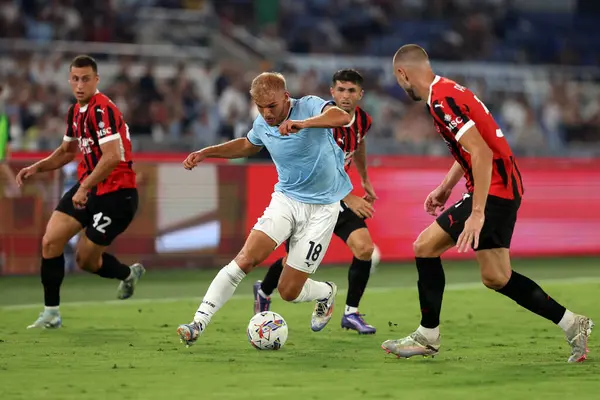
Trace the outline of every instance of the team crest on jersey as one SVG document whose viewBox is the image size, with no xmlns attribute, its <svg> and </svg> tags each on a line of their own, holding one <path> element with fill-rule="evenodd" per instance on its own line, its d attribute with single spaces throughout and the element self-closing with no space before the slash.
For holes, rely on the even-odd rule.
<svg viewBox="0 0 600 400">
<path fill-rule="evenodd" d="M 444 116 L 444 120 L 448 122 L 452 120 L 452 116 L 448 114 L 445 114 Z"/>
<path fill-rule="evenodd" d="M 82 154 L 90 154 L 91 152 L 91 147 L 93 144 L 94 140 L 90 138 L 80 137 L 82 138 L 78 138 L 78 146 Z"/>
</svg>

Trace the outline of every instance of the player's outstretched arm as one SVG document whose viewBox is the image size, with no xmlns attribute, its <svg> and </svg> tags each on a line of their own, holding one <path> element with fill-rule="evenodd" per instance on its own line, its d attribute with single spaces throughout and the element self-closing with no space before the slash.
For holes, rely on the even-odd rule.
<svg viewBox="0 0 600 400">
<path fill-rule="evenodd" d="M 317 128 L 335 128 L 347 125 L 351 122 L 352 118 L 347 112 L 338 107 L 330 105 L 326 107 L 322 113 L 313 117 L 303 120 L 286 120 L 279 126 L 279 130 L 282 135 L 287 136 L 291 133 L 297 133 L 300 129 Z"/>
<path fill-rule="evenodd" d="M 221 158 L 228 159 L 245 158 L 255 154 L 261 150 L 262 146 L 258 146 L 251 143 L 249 139 L 245 138 L 238 138 L 225 143 L 205 148 L 190 154 L 183 163 L 185 168 L 189 170 L 193 169 L 200 162 L 207 158 Z"/>
<path fill-rule="evenodd" d="M 327 106 L 321 114 L 307 119 L 303 121 L 303 128 L 335 128 L 344 126 L 349 124 L 352 120 L 351 116 L 347 112 L 336 106 Z"/>
<path fill-rule="evenodd" d="M 58 169 L 71 162 L 75 158 L 77 151 L 77 141 L 68 141 L 64 140 L 58 148 L 49 156 L 28 167 L 21 170 L 16 177 L 16 181 L 19 186 L 22 186 L 24 181 L 28 178 L 38 173 L 50 171 Z"/>
</svg>

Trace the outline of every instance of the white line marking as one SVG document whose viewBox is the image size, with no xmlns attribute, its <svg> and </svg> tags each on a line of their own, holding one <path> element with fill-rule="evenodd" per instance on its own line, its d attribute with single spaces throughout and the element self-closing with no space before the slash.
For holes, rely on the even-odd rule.
<svg viewBox="0 0 600 400">
<path fill-rule="evenodd" d="M 65 302 L 60 305 L 63 307 L 76 307 L 106 305 L 113 305 L 156 304 L 169 303 L 181 301 L 191 301 L 200 302 L 203 297 L 191 297 L 152 298 L 148 298 L 121 300 L 88 301 L 70 302 Z M 537 281 L 541 285 L 566 285 L 589 284 L 600 283 L 600 277 L 579 277 L 575 278 L 549 279 Z M 456 283 L 446 285 L 445 291 L 473 290 L 486 289 L 480 282 L 469 282 L 467 283 Z M 13 311 L 44 307 L 40 302 L 34 304 L 23 304 L 4 306 L 0 307 L 1 311 Z M 402 290 L 412 290 L 416 291 L 416 285 L 413 287 L 376 287 L 366 290 L 371 293 L 385 293 Z M 231 300 L 250 300 L 254 296 L 247 294 L 242 295 L 234 295 Z M 347 290 L 339 290 L 338 295 L 345 294 Z"/>
</svg>

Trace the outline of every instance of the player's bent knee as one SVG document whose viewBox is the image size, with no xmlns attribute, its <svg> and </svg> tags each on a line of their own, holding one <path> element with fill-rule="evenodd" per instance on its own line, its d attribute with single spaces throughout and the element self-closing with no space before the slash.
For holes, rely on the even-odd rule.
<svg viewBox="0 0 600 400">
<path fill-rule="evenodd" d="M 366 261 L 371 260 L 374 250 L 374 244 L 370 241 L 368 242 L 363 242 L 359 244 L 354 246 L 352 249 L 353 254 L 357 259 Z"/>
<path fill-rule="evenodd" d="M 292 285 L 282 285 L 284 286 L 279 286 L 278 289 L 280 296 L 284 301 L 291 302 L 297 299 L 302 291 L 302 287 L 296 287 Z"/>
<path fill-rule="evenodd" d="M 436 223 L 434 223 L 421 233 L 413 244 L 413 250 L 416 258 L 432 258 L 439 257 L 455 244 L 452 238 Z"/>
<path fill-rule="evenodd" d="M 291 267 L 286 263 L 278 284 L 278 291 L 282 299 L 289 302 L 293 302 L 300 296 L 307 278 L 308 278 L 308 273 L 300 271 Z"/>
<path fill-rule="evenodd" d="M 304 284 L 300 284 L 295 280 L 291 279 L 287 279 L 283 278 L 285 279 L 280 279 L 278 286 L 278 291 L 281 298 L 285 301 L 291 302 L 297 299 L 301 292 Z"/>
<path fill-rule="evenodd" d="M 416 258 L 430 258 L 439 256 L 438 254 L 434 254 L 433 247 L 430 242 L 423 237 L 421 234 L 413 244 L 413 250 Z"/>
<path fill-rule="evenodd" d="M 511 276 L 507 276 L 499 271 L 490 272 L 482 273 L 481 278 L 483 284 L 488 288 L 494 290 L 498 290 L 503 288 L 508 282 Z"/>
<path fill-rule="evenodd" d="M 97 271 L 100 267 L 99 260 L 94 259 L 87 254 L 80 252 L 82 251 L 76 251 L 76 262 L 78 267 L 83 270 L 93 273 Z"/>
<path fill-rule="evenodd" d="M 54 258 L 60 256 L 63 252 L 64 247 L 69 240 L 63 240 L 52 236 L 48 234 L 45 234 L 42 239 L 42 256 L 47 259 Z"/>
<path fill-rule="evenodd" d="M 247 274 L 251 272 L 257 264 L 258 265 L 261 261 L 257 257 L 246 251 L 242 250 L 234 259 L 242 271 L 243 271 Z"/>
</svg>

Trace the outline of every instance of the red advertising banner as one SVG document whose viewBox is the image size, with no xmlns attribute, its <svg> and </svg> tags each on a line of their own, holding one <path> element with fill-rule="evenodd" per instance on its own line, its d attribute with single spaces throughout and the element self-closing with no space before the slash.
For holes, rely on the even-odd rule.
<svg viewBox="0 0 600 400">
<path fill-rule="evenodd" d="M 600 161 L 532 160 L 525 160 L 520 163 L 526 192 L 521 208 L 510 251 L 515 256 L 555 256 L 600 254 Z M 383 166 L 374 166 L 369 169 L 370 178 L 379 198 L 375 205 L 375 215 L 368 223 L 374 241 L 381 251 L 383 261 L 395 261 L 413 259 L 412 244 L 422 230 L 435 220 L 423 211 L 423 203 L 427 195 L 442 181 L 452 162 L 446 158 L 382 157 L 372 160 Z M 268 204 L 277 178 L 275 168 L 271 165 L 252 165 L 247 168 L 247 210 L 246 230 L 250 229 Z M 352 258 L 351 253 L 338 238 L 334 238 L 323 263 L 346 263 Z M 357 174 L 353 169 L 350 173 L 357 195 L 363 194 Z M 458 184 L 449 202 L 458 201 L 464 189 L 463 182 Z M 469 254 L 460 254 L 452 250 L 447 254 L 448 258 L 473 257 Z M 279 248 L 267 262 L 271 262 L 284 253 L 284 248 Z"/>
<path fill-rule="evenodd" d="M 247 235 L 268 204 L 277 179 L 275 167 L 271 163 L 255 164 L 223 161 L 204 163 L 193 171 L 185 171 L 180 164 L 186 154 L 140 154 L 136 159 L 140 205 L 134 222 L 110 247 L 125 262 L 141 261 L 151 268 L 210 268 L 226 264 L 239 252 Z M 525 187 L 525 196 L 521 207 L 511 250 L 513 255 L 522 257 L 584 255 L 600 254 L 600 160 L 521 159 L 520 164 Z M 450 158 L 404 157 L 370 157 L 369 175 L 379 197 L 375 205 L 375 216 L 367 222 L 372 235 L 382 254 L 383 261 L 400 261 L 413 259 L 412 244 L 422 230 L 435 220 L 423 211 L 423 203 L 428 193 L 440 183 L 452 162 Z M 19 196 L 6 196 L 6 183 L 0 178 L 0 275 L 38 273 L 41 241 L 48 220 L 61 195 L 75 183 L 76 164 L 69 164 L 59 171 L 37 175 L 28 181 Z M 344 244 L 334 237 L 325 258 L 325 264 L 348 263 L 352 256 Z M 14 154 L 9 165 L 15 171 L 31 162 L 32 154 Z M 65 249 L 70 270 L 74 268 L 74 254 L 77 243 L 74 239 Z M 353 168 L 350 173 L 357 195 L 363 194 L 356 172 Z M 460 198 L 464 186 L 459 184 L 450 201 L 454 202 Z M 282 246 L 265 263 L 269 263 L 285 253 Z M 454 258 L 473 256 L 450 251 L 448 256 Z"/>
</svg>

